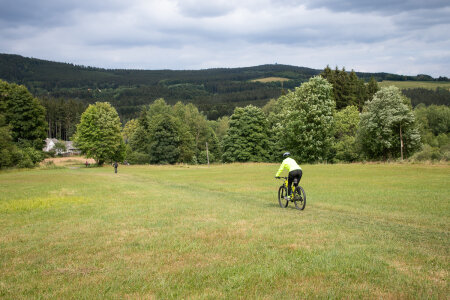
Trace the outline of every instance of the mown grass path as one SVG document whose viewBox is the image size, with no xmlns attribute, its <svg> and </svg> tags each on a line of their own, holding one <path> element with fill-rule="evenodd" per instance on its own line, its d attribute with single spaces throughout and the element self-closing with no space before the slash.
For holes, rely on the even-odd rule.
<svg viewBox="0 0 450 300">
<path fill-rule="evenodd" d="M 308 197 L 305 211 L 298 211 L 291 205 L 285 210 L 278 206 L 276 195 L 280 181 L 273 179 L 278 164 L 232 164 L 209 166 L 120 166 L 118 175 L 113 173 L 113 167 L 49 169 L 0 172 L 0 298 L 298 298 L 310 297 L 329 298 L 447 298 L 449 294 L 449 266 L 450 166 L 443 166 L 395 164 L 305 165 L 302 182 Z"/>
</svg>

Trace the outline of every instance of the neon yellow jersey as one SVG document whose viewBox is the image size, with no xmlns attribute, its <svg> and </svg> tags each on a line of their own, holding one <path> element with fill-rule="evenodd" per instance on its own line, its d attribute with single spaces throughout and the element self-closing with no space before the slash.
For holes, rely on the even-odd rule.
<svg viewBox="0 0 450 300">
<path fill-rule="evenodd" d="M 278 177 L 279 177 L 284 169 L 287 169 L 288 171 L 289 172 L 295 170 L 301 170 L 301 168 L 296 162 L 294 159 L 287 157 L 289 158 L 284 159 L 280 167 L 275 176 Z"/>
</svg>

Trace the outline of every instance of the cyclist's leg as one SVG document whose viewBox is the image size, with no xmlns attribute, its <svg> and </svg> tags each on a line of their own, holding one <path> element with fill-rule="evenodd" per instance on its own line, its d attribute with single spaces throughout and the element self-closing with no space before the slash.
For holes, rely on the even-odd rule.
<svg viewBox="0 0 450 300">
<path fill-rule="evenodd" d="M 296 188 L 298 184 L 299 184 L 302 177 L 302 170 L 294 170 L 296 171 L 295 176 L 295 178 L 297 179 L 296 181 L 296 185 L 294 182 L 294 184 Z"/>
<path fill-rule="evenodd" d="M 289 173 L 290 177 L 291 177 L 292 174 L 292 179 L 294 186 L 295 189 L 298 185 L 301 179 L 302 175 L 302 170 L 294 170 Z"/>
<path fill-rule="evenodd" d="M 294 171 L 290 171 L 292 172 L 289 172 L 288 179 L 288 195 L 291 195 L 292 189 L 292 185 L 295 175 Z"/>
</svg>

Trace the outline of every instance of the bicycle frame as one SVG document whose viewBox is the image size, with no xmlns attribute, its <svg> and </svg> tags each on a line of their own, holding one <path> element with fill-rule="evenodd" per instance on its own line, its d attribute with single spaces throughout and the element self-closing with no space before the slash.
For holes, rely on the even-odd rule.
<svg viewBox="0 0 450 300">
<path fill-rule="evenodd" d="M 283 194 L 285 195 L 288 193 L 289 189 L 289 184 L 288 177 L 278 177 L 278 179 L 282 179 L 284 180 L 283 184 L 279 187 L 278 196 L 278 200 L 281 207 L 287 207 L 289 202 L 293 202 L 295 205 L 297 209 L 302 210 L 305 208 L 306 202 L 306 195 L 302 187 L 297 182 L 293 181 L 294 185 L 295 186 L 291 189 L 291 193 L 292 194 L 288 195 L 288 198 L 284 198 L 284 200 L 282 200 Z M 285 190 L 286 194 L 282 193 L 280 195 L 281 190 Z"/>
<path fill-rule="evenodd" d="M 284 179 L 284 183 L 281 185 L 284 185 L 289 191 L 288 178 L 289 177 L 279 177 L 279 179 Z M 294 186 L 295 188 L 295 186 L 300 185 L 299 184 L 298 182 L 297 185 L 296 184 L 295 179 L 296 181 L 296 177 L 292 183 Z M 294 189 L 291 189 L 291 193 L 294 193 Z"/>
</svg>

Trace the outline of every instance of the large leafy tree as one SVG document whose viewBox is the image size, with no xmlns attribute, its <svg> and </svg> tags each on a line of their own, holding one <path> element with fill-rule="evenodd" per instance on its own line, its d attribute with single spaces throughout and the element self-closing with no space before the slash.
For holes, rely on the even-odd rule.
<svg viewBox="0 0 450 300">
<path fill-rule="evenodd" d="M 14 144 L 11 136 L 11 132 L 10 128 L 6 123 L 4 115 L 0 114 L 0 169 L 2 168 L 14 166 L 17 162 L 18 158 L 17 152 L 18 152 L 16 145 Z"/>
<path fill-rule="evenodd" d="M 420 136 L 415 123 L 415 118 L 407 98 L 403 96 L 397 87 L 392 86 L 383 88 L 375 94 L 372 100 L 367 102 L 361 115 L 360 128 L 358 134 L 358 139 L 362 150 L 368 159 L 381 159 L 396 158 L 401 156 L 402 152 L 406 155 L 410 155 L 420 147 Z"/>
<path fill-rule="evenodd" d="M 335 104 L 332 93 L 332 86 L 327 80 L 317 75 L 293 91 L 281 97 L 278 101 L 281 108 L 275 116 L 276 120 L 273 125 L 279 141 L 278 148 L 288 150 L 298 159 L 303 162 L 309 162 L 324 161 L 328 159 L 330 152 L 333 134 L 332 132 L 333 116 L 335 109 Z"/>
<path fill-rule="evenodd" d="M 268 129 L 266 118 L 263 112 L 260 108 L 250 105 L 243 108 L 236 108 L 229 121 L 229 128 L 223 142 L 223 158 L 224 162 L 268 161 L 270 156 L 269 150 Z"/>
<path fill-rule="evenodd" d="M 7 82 L 0 80 L 0 114 L 4 115 L 6 123 L 9 124 L 11 131 L 11 136 L 13 141 L 32 146 L 38 150 L 42 150 L 46 136 L 47 128 L 47 124 L 45 120 L 45 108 L 41 105 L 37 99 L 33 97 L 26 87 L 15 84 L 8 84 Z"/>
<path fill-rule="evenodd" d="M 121 125 L 119 117 L 116 110 L 107 102 L 98 102 L 93 105 L 89 105 L 85 112 L 81 115 L 81 122 L 78 124 L 76 133 L 74 139 L 76 145 L 87 157 L 94 158 L 99 165 L 101 165 L 106 161 L 121 161 L 123 158 L 125 146 L 121 133 Z"/>
</svg>

